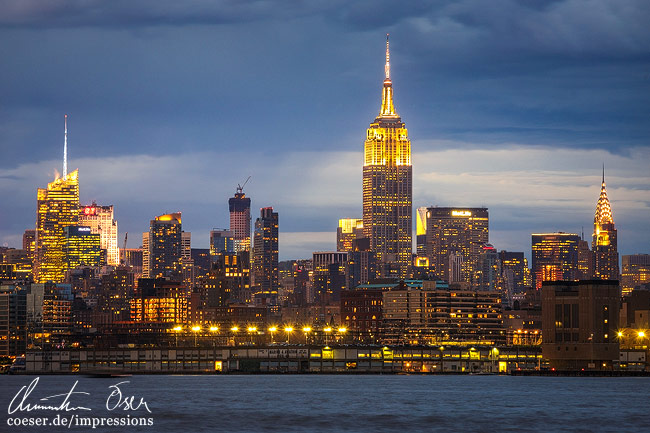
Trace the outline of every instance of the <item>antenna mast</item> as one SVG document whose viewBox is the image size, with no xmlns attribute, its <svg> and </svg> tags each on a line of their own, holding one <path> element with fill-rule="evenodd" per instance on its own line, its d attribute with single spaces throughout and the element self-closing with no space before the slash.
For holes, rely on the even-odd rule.
<svg viewBox="0 0 650 433">
<path fill-rule="evenodd" d="M 63 171 L 63 177 L 64 179 L 67 175 L 67 114 L 65 114 L 64 119 L 64 152 Z"/>
</svg>

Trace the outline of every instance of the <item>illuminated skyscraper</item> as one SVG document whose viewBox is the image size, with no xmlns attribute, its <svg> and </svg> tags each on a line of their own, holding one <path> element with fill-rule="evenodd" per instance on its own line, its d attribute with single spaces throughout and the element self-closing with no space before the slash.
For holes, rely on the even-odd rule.
<svg viewBox="0 0 650 433">
<path fill-rule="evenodd" d="M 67 261 L 65 251 L 66 244 L 65 240 L 64 227 L 78 225 L 79 193 L 78 171 L 76 170 L 48 184 L 46 189 L 39 188 L 37 192 L 36 256 L 34 271 L 36 282 L 43 283 L 50 281 L 57 283 L 62 283 L 67 267 Z"/>
<path fill-rule="evenodd" d="M 353 251 L 353 242 L 364 237 L 363 228 L 363 219 L 347 218 L 345 219 L 339 219 L 339 225 L 337 231 L 337 251 Z"/>
<path fill-rule="evenodd" d="M 370 249 L 374 251 L 383 275 L 387 277 L 384 264 L 392 263 L 398 265 L 400 277 L 407 277 L 412 260 L 412 174 L 410 140 L 404 123 L 394 109 L 392 81 L 390 77 L 389 46 L 387 36 L 386 49 L 385 78 L 383 83 L 382 104 L 379 114 L 368 129 L 364 146 L 363 189 L 363 228 L 366 237 L 370 239 Z"/>
<path fill-rule="evenodd" d="M 93 234 L 100 234 L 101 248 L 106 250 L 106 262 L 108 265 L 115 266 L 119 265 L 118 232 L 118 228 L 117 221 L 114 219 L 113 206 L 98 206 L 94 201 L 91 205 L 80 207 L 79 225 L 90 227 Z"/>
<path fill-rule="evenodd" d="M 65 243 L 65 250 L 67 261 L 67 269 L 73 269 L 85 266 L 97 268 L 101 267 L 105 261 L 105 257 L 101 243 L 101 235 L 92 233 L 91 228 L 86 226 L 68 226 L 64 228 Z"/>
<path fill-rule="evenodd" d="M 619 280 L 619 269 L 617 245 L 617 231 L 613 219 L 612 212 L 609 200 L 607 196 L 606 186 L 604 178 L 604 168 L 600 195 L 597 203 L 594 220 L 594 228 L 592 244 L 592 249 L 594 256 L 594 271 L 595 277 L 599 279 Z"/>
<path fill-rule="evenodd" d="M 176 278 L 180 278 L 180 260 L 182 256 L 182 236 L 181 215 L 180 211 L 172 214 L 161 215 L 150 221 L 150 231 L 143 233 L 143 276 L 146 278 L 158 278 L 163 277 Z"/>
<path fill-rule="evenodd" d="M 578 247 L 581 239 L 579 235 L 567 233 L 559 232 L 558 233 L 536 234 L 532 234 L 532 269 L 534 285 L 537 290 L 541 289 L 543 281 L 574 281 L 579 279 L 580 275 L 578 265 Z"/>
<path fill-rule="evenodd" d="M 469 208 L 429 207 L 426 214 L 426 237 L 424 250 L 426 255 L 429 259 L 430 267 L 437 277 L 449 282 L 457 282 L 478 283 L 479 258 L 485 244 L 489 242 L 489 216 L 487 208 Z"/>
<path fill-rule="evenodd" d="M 279 278 L 278 271 L 278 230 L 279 220 L 278 213 L 273 211 L 272 207 L 261 208 L 261 214 L 255 223 L 252 265 L 254 284 L 262 289 L 262 291 L 268 291 L 277 290 Z"/>
<path fill-rule="evenodd" d="M 230 230 L 233 235 L 235 252 L 244 251 L 250 251 L 251 243 L 251 218 L 250 209 L 251 199 L 246 197 L 243 191 L 243 187 L 238 187 L 235 196 L 229 199 L 230 225 Z"/>
</svg>

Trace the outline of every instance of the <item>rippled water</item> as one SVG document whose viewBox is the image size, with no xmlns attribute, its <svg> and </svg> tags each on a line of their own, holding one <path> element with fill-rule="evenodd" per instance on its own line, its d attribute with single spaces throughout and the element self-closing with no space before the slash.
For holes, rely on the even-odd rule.
<svg viewBox="0 0 650 433">
<path fill-rule="evenodd" d="M 62 417 L 77 413 L 81 416 L 106 417 L 144 416 L 154 418 L 152 427 L 99 427 L 93 430 L 88 427 L 15 427 L 5 430 L 9 402 L 22 386 L 29 384 L 35 376 L 1 376 L 2 431 L 84 431 L 207 432 L 230 431 L 264 432 L 341 431 L 377 432 L 408 431 L 477 431 L 550 432 L 554 431 L 587 432 L 600 431 L 633 432 L 650 431 L 650 378 L 511 377 L 507 376 L 299 375 L 241 375 L 203 376 L 139 376 L 105 379 L 68 376 L 42 376 L 28 400 L 34 404 L 40 397 L 68 392 L 76 380 L 80 380 L 75 390 L 89 392 L 90 396 L 72 395 L 71 405 L 91 407 L 91 412 L 62 412 Z M 120 386 L 124 396 L 135 395 L 146 400 L 152 413 L 107 411 L 104 403 L 110 393 L 109 386 L 123 380 L 131 382 Z M 9 415 L 13 417 L 57 416 L 55 412 L 40 411 Z"/>
</svg>

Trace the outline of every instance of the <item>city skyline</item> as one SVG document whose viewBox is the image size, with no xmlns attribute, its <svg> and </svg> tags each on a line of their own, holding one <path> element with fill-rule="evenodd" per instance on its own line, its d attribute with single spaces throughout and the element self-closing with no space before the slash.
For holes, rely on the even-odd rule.
<svg viewBox="0 0 650 433">
<path fill-rule="evenodd" d="M 62 115 L 68 113 L 69 168 L 80 168 L 80 201 L 114 206 L 121 237 L 129 231 L 132 248 L 153 216 L 181 210 L 195 247 L 207 247 L 212 227 L 228 227 L 227 201 L 236 185 L 253 176 L 245 191 L 254 210 L 271 205 L 283 216 L 280 228 L 280 259 L 310 257 L 313 251 L 335 249 L 337 219 L 360 216 L 363 126 L 373 119 L 383 58 L 381 38 L 389 30 L 394 48 L 393 69 L 401 114 L 408 120 L 413 149 L 413 206 L 488 206 L 491 215 L 490 242 L 497 248 L 530 253 L 530 233 L 560 231 L 589 234 L 600 182 L 600 165 L 605 161 L 609 195 L 617 227 L 620 255 L 646 252 L 650 237 L 644 223 L 650 207 L 648 125 L 640 114 L 648 106 L 640 97 L 650 84 L 641 72 L 648 59 L 643 47 L 649 32 L 633 25 L 640 18 L 620 12 L 612 17 L 614 24 L 598 27 L 606 15 L 590 12 L 596 41 L 611 35 L 611 43 L 599 46 L 576 29 L 573 46 L 563 47 L 554 39 L 531 28 L 522 36 L 535 42 L 528 48 L 505 44 L 501 68 L 488 55 L 471 58 L 479 46 L 469 30 L 486 25 L 490 42 L 504 42 L 493 29 L 498 17 L 492 16 L 477 24 L 453 14 L 448 7 L 415 12 L 407 8 L 381 25 L 362 29 L 361 16 L 353 7 L 343 8 L 348 17 L 333 17 L 328 9 L 291 14 L 290 24 L 268 41 L 242 37 L 241 31 L 255 25 L 261 30 L 280 29 L 275 12 L 264 11 L 247 21 L 236 17 L 231 24 L 219 24 L 212 13 L 203 24 L 190 12 L 182 23 L 167 23 L 135 5 L 137 19 L 129 23 L 114 15 L 84 24 L 29 10 L 20 16 L 10 10 L 0 24 L 5 51 L 24 50 L 2 74 L 2 94 L 7 96 L 2 108 L 0 191 L 6 199 L 0 211 L 0 243 L 20 247 L 23 230 L 33 228 L 34 190 L 52 180 L 54 170 L 61 170 Z M 175 44 L 171 48 L 191 73 L 162 73 L 136 99 L 131 92 L 152 70 L 133 56 L 146 52 L 166 64 L 170 59 L 161 48 L 172 33 L 197 51 L 183 54 Z M 118 76 L 127 79 L 122 90 L 107 98 L 104 88 L 115 90 L 119 83 L 94 66 L 91 46 L 81 43 L 84 35 L 91 45 L 102 35 L 108 59 L 117 60 L 117 49 L 126 39 L 125 54 L 131 62 Z M 520 17 L 550 19 L 567 10 L 570 1 L 538 8 L 519 8 Z M 74 71 L 64 55 L 51 59 L 33 45 L 47 35 L 62 46 L 46 46 L 53 53 L 77 53 Z M 218 35 L 238 49 L 236 56 L 222 43 L 212 51 L 195 40 L 200 36 Z M 223 84 L 205 81 L 202 60 L 209 70 L 225 74 L 232 89 L 218 94 Z M 467 31 L 432 44 L 427 36 L 451 36 L 451 30 L 443 25 L 446 17 Z M 255 55 L 269 67 L 268 74 L 249 73 Z M 166 172 L 180 173 L 163 191 L 157 187 Z M 232 118 L 250 108 L 247 129 Z M 268 117 L 257 116 L 256 100 L 267 108 Z M 41 69 L 31 70 L 28 65 L 46 60 Z M 164 91 L 174 81 L 179 87 L 169 95 Z M 96 96 L 92 108 L 81 95 Z M 299 29 L 308 41 L 291 38 Z M 314 51 L 303 63 L 293 58 Z M 85 71 L 97 81 L 79 80 Z M 187 84 L 192 74 L 199 74 L 195 85 Z M 278 121 L 278 112 L 294 126 Z M 577 88 L 569 99 L 564 89 Z M 306 24 L 315 20 L 314 30 L 306 30 Z M 469 9 L 470 2 L 463 2 L 459 10 Z M 534 66 L 524 69 L 524 58 Z M 237 167 L 224 161 L 242 161 Z"/>
</svg>

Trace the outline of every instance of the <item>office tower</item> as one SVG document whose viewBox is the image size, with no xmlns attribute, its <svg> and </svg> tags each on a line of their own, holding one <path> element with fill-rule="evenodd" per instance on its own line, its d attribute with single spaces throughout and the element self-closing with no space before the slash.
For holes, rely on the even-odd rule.
<svg viewBox="0 0 650 433">
<path fill-rule="evenodd" d="M 78 171 L 76 170 L 48 184 L 46 189 L 39 188 L 37 192 L 37 212 L 35 265 L 34 270 L 36 282 L 62 282 L 67 268 L 67 261 L 65 255 L 65 246 L 64 227 L 78 225 L 79 193 Z"/>
<path fill-rule="evenodd" d="M 187 232 L 181 231 L 181 258 L 186 259 L 191 259 L 191 232 Z"/>
<path fill-rule="evenodd" d="M 426 240 L 427 218 L 427 211 L 428 211 L 426 207 L 421 207 L 417 209 L 416 218 L 416 252 L 418 257 L 426 257 Z"/>
<path fill-rule="evenodd" d="M 363 219 L 347 218 L 345 219 L 339 219 L 339 224 L 337 230 L 337 251 L 353 251 L 353 243 L 355 240 L 364 238 L 363 227 Z"/>
<path fill-rule="evenodd" d="M 530 274 L 528 267 L 528 262 L 523 252 L 512 252 L 503 250 L 499 252 L 499 260 L 501 269 L 501 273 L 506 291 L 510 293 L 520 293 L 525 291 L 525 289 L 531 287 Z"/>
<path fill-rule="evenodd" d="M 179 282 L 165 280 L 163 279 L 141 279 L 138 284 L 137 296 L 129 300 L 130 306 L 130 316 L 132 321 L 143 322 L 176 324 L 181 323 L 186 323 L 188 316 L 188 301 L 189 297 L 188 289 Z"/>
<path fill-rule="evenodd" d="M 199 305 L 204 312 L 203 317 L 206 317 L 206 311 L 216 307 L 221 307 L 225 306 L 229 303 L 249 303 L 251 299 L 250 256 L 248 251 L 241 251 L 237 253 L 233 252 L 224 252 L 217 255 L 214 259 L 214 264 L 211 270 L 203 277 L 199 280 L 198 289 L 200 300 Z"/>
<path fill-rule="evenodd" d="M 482 251 L 482 247 L 489 242 L 489 216 L 487 208 L 463 208 L 441 207 L 428 207 L 426 215 L 426 233 L 425 252 L 429 260 L 431 269 L 439 279 L 451 282 L 463 282 L 476 284 L 479 257 Z"/>
<path fill-rule="evenodd" d="M 182 243 L 182 235 L 181 212 L 156 216 L 155 219 L 150 221 L 150 231 L 143 234 L 143 274 L 145 278 L 158 278 L 162 277 L 173 278 L 180 278 L 180 260 L 183 252 Z"/>
<path fill-rule="evenodd" d="M 105 206 L 99 206 L 94 202 L 90 205 L 84 206 L 80 208 L 79 225 L 90 227 L 93 234 L 99 234 L 101 241 L 101 248 L 106 250 L 106 264 L 112 266 L 116 266 L 120 264 L 119 258 L 118 239 L 118 227 L 117 222 L 114 218 L 114 214 L 113 205 Z"/>
<path fill-rule="evenodd" d="M 578 244 L 578 280 L 589 280 L 594 278 L 594 273 L 595 259 L 593 251 L 591 251 L 589 247 L 589 243 L 583 239 L 581 239 Z"/>
<path fill-rule="evenodd" d="M 214 257 L 221 253 L 228 252 L 236 252 L 235 247 L 236 243 L 234 234 L 232 230 L 212 230 L 210 233 L 210 254 Z M 249 251 L 246 249 L 241 249 L 241 251 Z M 241 247 L 241 243 L 238 245 Z"/>
<path fill-rule="evenodd" d="M 630 292 L 641 285 L 650 283 L 650 254 L 637 254 L 633 255 L 622 255 L 622 275 L 621 279 L 623 294 L 631 293 Z"/>
<path fill-rule="evenodd" d="M 64 228 L 65 246 L 65 253 L 67 260 L 67 269 L 71 270 L 81 267 L 89 267 L 100 268 L 105 262 L 105 250 L 101 246 L 101 234 L 93 234 L 90 227 L 82 226 L 68 226 Z"/>
<path fill-rule="evenodd" d="M 23 244 L 22 249 L 26 251 L 30 257 L 34 257 L 35 248 L 36 242 L 36 230 L 29 229 L 24 231 L 23 238 Z"/>
<path fill-rule="evenodd" d="M 380 112 L 368 129 L 364 146 L 363 187 L 363 224 L 365 236 L 370 239 L 370 248 L 375 254 L 383 276 L 389 276 L 388 267 L 397 268 L 398 277 L 404 278 L 408 276 L 412 260 L 412 174 L 410 142 L 407 129 L 394 108 L 392 83 L 390 75 L 389 48 L 387 36 L 386 51 L 385 78 L 383 84 L 382 102 Z M 391 263 L 395 266 L 383 266 Z"/>
<path fill-rule="evenodd" d="M 537 290 L 541 289 L 543 281 L 573 281 L 579 279 L 578 264 L 578 247 L 580 240 L 580 235 L 574 234 L 559 232 L 558 233 L 536 234 L 532 234 L 532 269 L 534 285 Z"/>
<path fill-rule="evenodd" d="M 314 252 L 312 261 L 313 265 L 313 288 L 315 296 L 315 303 L 326 305 L 340 301 L 340 292 L 346 288 L 346 271 L 348 260 L 348 252 Z"/>
<path fill-rule="evenodd" d="M 254 285 L 258 286 L 263 292 L 277 290 L 279 277 L 278 274 L 278 226 L 279 222 L 278 213 L 273 211 L 273 207 L 266 207 L 261 209 L 260 217 L 256 219 L 255 226 L 253 252 L 252 264 Z"/>
<path fill-rule="evenodd" d="M 490 244 L 486 244 L 482 247 L 482 251 L 479 256 L 477 286 L 478 290 L 489 291 L 496 291 L 499 285 L 500 275 L 501 270 L 497 250 Z"/>
<path fill-rule="evenodd" d="M 544 282 L 542 286 L 542 357 L 548 359 L 551 367 L 562 370 L 599 369 L 612 369 L 612 361 L 619 361 L 619 345 L 616 335 L 619 319 L 620 291 L 617 282 L 590 280 L 592 281 L 570 281 Z"/>
<path fill-rule="evenodd" d="M 594 220 L 594 228 L 592 245 L 592 249 L 594 256 L 594 276 L 599 279 L 619 280 L 619 270 L 617 244 L 617 231 L 615 227 L 610 204 L 607 194 L 603 168 L 603 175 L 600 195 L 597 203 Z"/>
<path fill-rule="evenodd" d="M 134 274 L 135 281 L 143 276 L 143 262 L 144 248 L 135 248 L 133 249 L 120 249 L 121 260 L 124 266 L 131 267 Z M 146 239 L 148 243 L 148 233 L 144 233 L 147 235 Z M 148 254 L 148 248 L 147 251 Z"/>
<path fill-rule="evenodd" d="M 371 251 L 365 251 L 356 249 L 348 253 L 346 275 L 347 280 L 346 287 L 348 289 L 353 289 L 362 284 L 367 284 L 372 280 L 377 279 L 377 268 L 375 258 L 375 254 Z"/>
<path fill-rule="evenodd" d="M 238 186 L 235 196 L 229 199 L 230 225 L 230 230 L 233 234 L 234 246 L 234 252 L 245 251 L 250 251 L 251 241 L 251 216 L 250 209 L 251 199 L 245 196 L 243 192 L 243 186 Z"/>
</svg>

